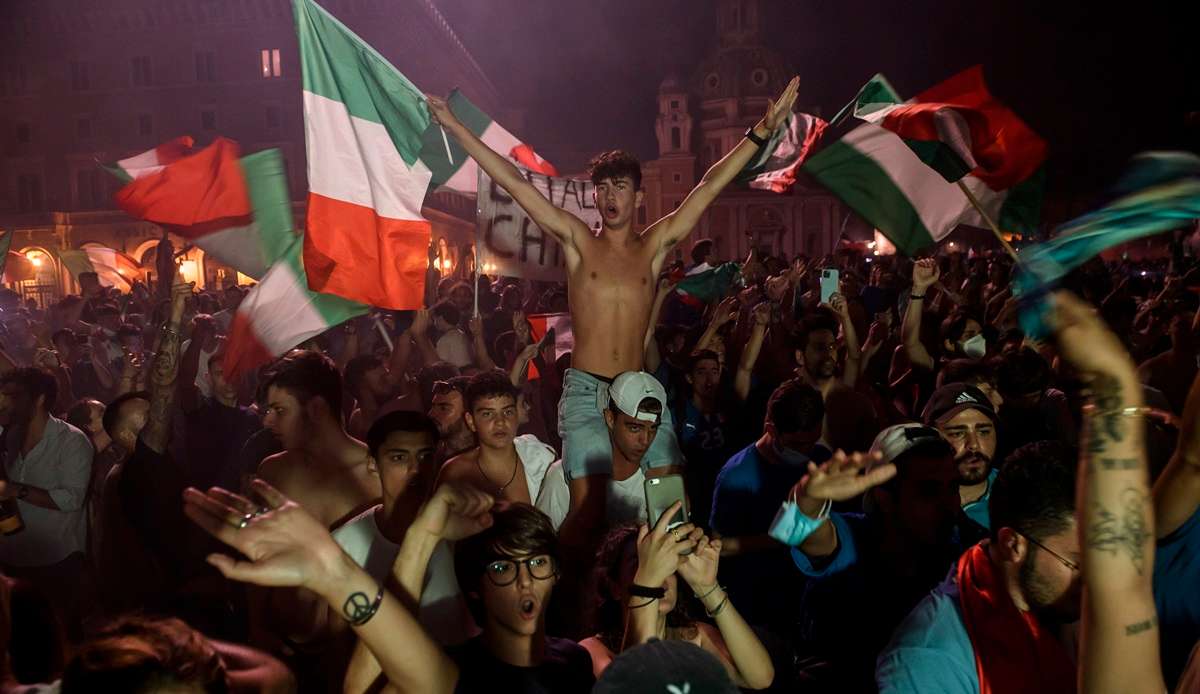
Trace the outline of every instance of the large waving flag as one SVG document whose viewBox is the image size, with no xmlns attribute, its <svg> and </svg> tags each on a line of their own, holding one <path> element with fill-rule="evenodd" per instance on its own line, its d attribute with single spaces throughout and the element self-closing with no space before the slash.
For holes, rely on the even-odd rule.
<svg viewBox="0 0 1200 694">
<path fill-rule="evenodd" d="M 1038 171 L 1046 157 L 1046 143 L 1011 110 L 995 99 L 987 88 L 981 66 L 974 66 L 906 102 L 857 109 L 855 115 L 861 119 L 879 125 L 899 135 L 918 156 L 948 181 L 954 182 L 971 173 L 994 190 L 1006 190 L 1028 179 Z"/>
<path fill-rule="evenodd" d="M 293 0 L 301 57 L 309 187 L 307 219 L 303 257 L 310 289 L 389 309 L 415 309 L 422 305 L 431 226 L 420 213 L 432 176 L 430 166 L 421 159 L 423 136 L 431 122 L 422 92 L 377 52 L 312 0 Z"/>
<path fill-rule="evenodd" d="M 891 125 L 911 125 L 899 115 L 923 113 L 920 108 L 905 112 L 897 109 L 904 104 L 884 77 L 878 74 L 861 90 L 855 100 L 840 115 L 853 112 L 858 124 L 807 160 L 801 167 L 889 238 L 900 251 L 909 255 L 947 237 L 959 223 L 983 228 L 988 225 L 957 184 L 949 181 L 942 171 L 954 176 L 954 169 L 945 163 L 955 150 L 941 140 L 906 139 L 888 127 L 887 113 L 898 112 Z M 959 154 L 970 153 L 977 165 L 958 180 L 973 194 L 990 217 L 1006 230 L 1024 233 L 1035 229 L 1039 215 L 1044 177 L 1040 168 L 1045 149 L 1019 150 L 1019 166 L 1011 165 L 996 169 L 1000 176 L 985 171 L 980 163 L 987 158 L 980 152 L 960 145 Z M 994 142 L 1002 135 L 981 131 L 969 139 Z M 926 92 L 940 95 L 945 84 Z M 994 126 L 997 120 L 980 122 Z M 963 139 L 946 137 L 961 144 Z"/>
<path fill-rule="evenodd" d="M 1200 217 L 1200 156 L 1185 152 L 1151 152 L 1138 155 L 1113 190 L 1115 198 L 1104 207 L 1059 226 L 1054 239 L 1022 250 L 1014 287 L 1022 305 L 1020 316 L 1022 327 L 1030 336 L 1040 337 L 1048 333 L 1044 320 L 1044 294 L 1068 273 L 1108 248 L 1142 237 L 1187 226 Z"/>
<path fill-rule="evenodd" d="M 806 113 L 794 112 L 789 116 L 785 127 L 778 129 L 756 156 L 739 175 L 737 180 L 752 188 L 781 193 L 788 191 L 794 185 L 797 173 L 802 165 L 813 151 L 818 141 L 828 126 L 826 121 Z"/>
<path fill-rule="evenodd" d="M 459 120 L 488 146 L 523 167 L 532 171 L 554 177 L 559 176 L 556 168 L 540 156 L 528 145 L 522 142 L 494 121 L 455 89 L 447 98 L 448 105 Z M 471 195 L 477 194 L 478 165 L 461 147 L 457 141 L 444 139 L 440 128 L 435 125 L 428 128 L 422 136 L 421 160 L 431 169 L 433 186 Z M 447 159 L 447 144 L 452 157 Z"/>
<path fill-rule="evenodd" d="M 115 196 L 119 206 L 132 216 L 154 222 L 191 241 L 218 260 L 255 279 L 261 278 L 274 260 L 281 255 L 289 239 L 279 231 L 292 229 L 291 208 L 285 179 L 273 180 L 274 170 L 262 168 L 263 157 L 252 156 L 239 160 L 238 144 L 220 137 L 207 147 L 189 154 L 180 147 L 181 143 L 191 144 L 191 138 L 180 138 L 141 155 L 118 162 L 115 166 L 133 177 Z M 128 162 L 141 161 L 146 164 L 153 159 L 159 164 L 129 167 Z"/>
<path fill-rule="evenodd" d="M 289 214 L 286 226 L 269 227 L 269 232 L 274 238 L 268 240 L 269 246 L 282 249 L 259 282 L 242 301 L 232 323 L 223 364 L 229 379 L 268 362 L 308 339 L 355 316 L 365 313 L 370 307 L 332 295 L 318 293 L 309 289 L 302 258 L 303 240 L 294 234 Z M 275 191 L 265 191 L 263 195 L 274 196 L 287 192 L 282 157 L 277 150 L 269 150 L 248 156 L 242 160 L 244 168 L 259 173 L 264 187 L 274 187 Z"/>
</svg>

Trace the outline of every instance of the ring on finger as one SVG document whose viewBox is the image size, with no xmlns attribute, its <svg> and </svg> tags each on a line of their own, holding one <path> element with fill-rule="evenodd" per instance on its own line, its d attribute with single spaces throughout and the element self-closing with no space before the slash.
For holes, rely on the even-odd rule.
<svg viewBox="0 0 1200 694">
<path fill-rule="evenodd" d="M 272 510 L 269 508 L 264 506 L 260 506 L 251 514 L 247 514 L 252 517 L 256 517 L 264 515 L 270 512 Z"/>
<path fill-rule="evenodd" d="M 249 525 L 251 521 L 255 516 L 255 514 L 247 513 L 242 516 L 236 526 L 236 529 L 243 529 Z"/>
</svg>

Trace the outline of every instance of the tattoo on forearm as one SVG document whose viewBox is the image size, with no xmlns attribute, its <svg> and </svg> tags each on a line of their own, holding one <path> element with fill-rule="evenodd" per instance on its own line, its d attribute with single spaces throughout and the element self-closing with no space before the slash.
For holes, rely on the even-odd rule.
<svg viewBox="0 0 1200 694">
<path fill-rule="evenodd" d="M 1125 437 L 1123 418 L 1118 411 L 1122 402 L 1121 386 L 1114 378 L 1101 374 L 1092 385 L 1092 399 L 1097 412 L 1091 419 L 1091 430 L 1088 445 L 1089 453 L 1101 453 L 1105 451 L 1108 444 L 1121 442 Z"/>
<path fill-rule="evenodd" d="M 1095 461 L 1093 469 L 1098 470 L 1110 471 L 1117 470 L 1132 470 L 1137 469 L 1140 465 L 1140 459 L 1136 458 L 1100 458 Z"/>
<path fill-rule="evenodd" d="M 1158 622 L 1157 617 L 1152 617 L 1152 618 L 1139 622 L 1125 626 L 1125 636 L 1132 636 L 1152 630 L 1156 627 Z"/>
<path fill-rule="evenodd" d="M 177 331 L 173 329 L 160 330 L 159 347 L 152 365 L 150 383 L 150 401 L 146 424 L 142 434 L 143 441 L 154 450 L 162 452 L 165 448 L 175 390 L 173 386 L 177 376 L 179 357 L 179 336 Z"/>
<path fill-rule="evenodd" d="M 1145 566 L 1145 548 L 1150 536 L 1145 520 L 1147 512 L 1147 496 L 1144 492 L 1128 486 L 1120 495 L 1120 507 L 1114 511 L 1097 504 L 1088 534 L 1088 547 L 1117 556 L 1128 554 L 1133 566 L 1139 575 L 1143 573 Z"/>
</svg>

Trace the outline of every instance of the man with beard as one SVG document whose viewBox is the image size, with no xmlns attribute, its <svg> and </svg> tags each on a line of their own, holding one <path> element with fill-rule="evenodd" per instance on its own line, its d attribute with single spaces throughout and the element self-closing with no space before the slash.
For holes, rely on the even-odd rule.
<svg viewBox="0 0 1200 694">
<path fill-rule="evenodd" d="M 820 310 L 805 319 L 797 338 L 795 358 L 800 367 L 798 372 L 802 379 L 822 394 L 826 412 L 823 440 L 830 450 L 863 450 L 868 447 L 879 428 L 872 404 L 868 398 L 849 387 L 836 375 L 839 325 L 831 313 Z"/>
<path fill-rule="evenodd" d="M 987 395 L 977 388 L 963 383 L 952 383 L 943 386 L 933 393 L 923 413 L 923 420 L 929 426 L 935 427 L 953 447 L 960 480 L 959 495 L 963 511 L 973 521 L 985 529 L 989 528 L 988 498 L 997 473 L 993 466 L 997 445 L 996 413 Z"/>
<path fill-rule="evenodd" d="M 434 460 L 438 467 L 448 460 L 476 446 L 476 435 L 467 425 L 465 419 L 465 405 L 464 396 L 469 377 L 457 376 L 448 380 L 435 382 L 432 386 L 432 401 L 428 414 L 435 423 L 439 433 L 440 440 Z"/>
<path fill-rule="evenodd" d="M 1074 692 L 1073 641 L 1067 629 L 1080 616 L 1081 583 L 1079 579 L 1080 546 L 1075 515 L 1075 455 L 1070 448 L 1054 442 L 1040 442 L 1020 448 L 1007 459 L 994 484 L 990 502 L 993 525 L 989 539 L 967 550 L 945 581 L 926 597 L 898 627 L 891 642 L 879 657 L 875 675 L 880 691 L 890 694 L 913 692 L 1044 691 Z M 986 679 L 989 689 L 982 689 L 980 679 Z"/>
<path fill-rule="evenodd" d="M 808 579 L 799 618 L 801 651 L 817 655 L 833 668 L 825 675 L 847 692 L 869 690 L 872 664 L 898 623 L 945 575 L 962 548 L 956 526 L 958 516 L 958 476 L 951 446 L 933 429 L 914 423 L 895 425 L 880 432 L 869 454 L 846 455 L 840 451 L 821 467 L 809 466 L 809 473 L 795 485 L 772 525 L 771 536 L 790 545 L 793 563 Z M 830 512 L 831 504 L 862 496 L 865 514 Z M 823 680 L 822 671 L 809 674 Z"/>
</svg>

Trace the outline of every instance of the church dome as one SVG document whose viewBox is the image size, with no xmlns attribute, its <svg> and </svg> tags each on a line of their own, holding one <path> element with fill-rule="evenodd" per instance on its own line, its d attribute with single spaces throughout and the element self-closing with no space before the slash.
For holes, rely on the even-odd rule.
<svg viewBox="0 0 1200 694">
<path fill-rule="evenodd" d="M 758 45 L 738 45 L 722 48 L 701 63 L 692 76 L 692 91 L 704 99 L 742 98 L 747 97 L 775 97 L 781 92 L 795 73 L 783 57 L 766 46 Z"/>
</svg>

